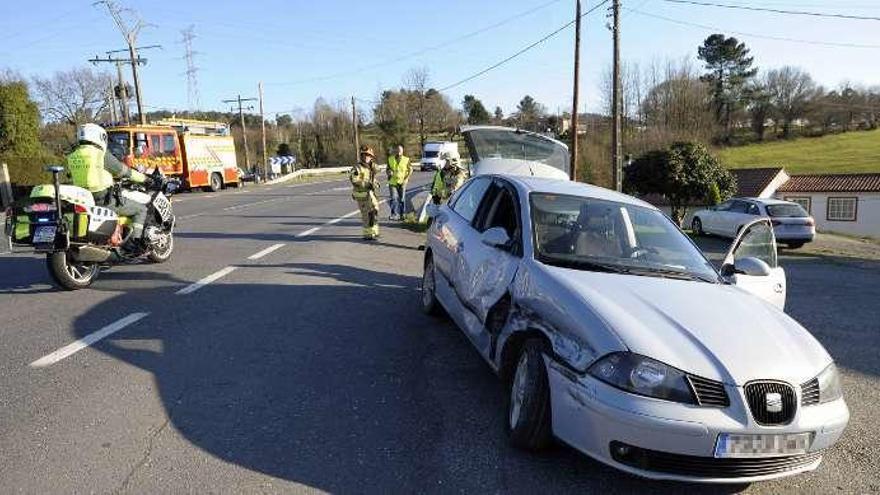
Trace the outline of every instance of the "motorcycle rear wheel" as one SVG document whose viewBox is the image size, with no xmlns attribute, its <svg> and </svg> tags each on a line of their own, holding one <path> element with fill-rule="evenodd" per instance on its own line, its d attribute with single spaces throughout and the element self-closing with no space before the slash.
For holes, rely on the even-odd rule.
<svg viewBox="0 0 880 495">
<path fill-rule="evenodd" d="M 89 287 L 97 277 L 100 269 L 96 263 L 84 263 L 73 260 L 67 252 L 63 251 L 53 253 L 47 254 L 47 266 L 50 274 L 59 287 L 68 290 L 76 290 Z"/>
</svg>

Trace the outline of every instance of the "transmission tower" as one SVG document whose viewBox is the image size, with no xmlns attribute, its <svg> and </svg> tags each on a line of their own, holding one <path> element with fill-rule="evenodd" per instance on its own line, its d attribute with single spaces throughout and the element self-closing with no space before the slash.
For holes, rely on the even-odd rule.
<svg viewBox="0 0 880 495">
<path fill-rule="evenodd" d="M 194 56 L 198 53 L 192 50 L 192 42 L 195 37 L 194 30 L 194 26 L 190 25 L 187 29 L 181 31 L 183 44 L 185 48 L 185 53 L 187 84 L 188 105 L 192 111 L 197 111 L 200 107 L 200 98 L 197 79 L 197 73 L 199 69 L 194 62 Z"/>
</svg>

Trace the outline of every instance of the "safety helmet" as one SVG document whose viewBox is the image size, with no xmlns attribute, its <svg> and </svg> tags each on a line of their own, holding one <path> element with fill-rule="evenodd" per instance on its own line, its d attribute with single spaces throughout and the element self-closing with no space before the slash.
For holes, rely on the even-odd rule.
<svg viewBox="0 0 880 495">
<path fill-rule="evenodd" d="M 108 142 L 108 135 L 104 128 L 96 124 L 90 123 L 85 123 L 87 124 L 80 125 L 77 130 L 77 141 L 80 143 L 87 143 L 92 144 L 98 147 L 103 151 L 106 150 Z"/>
<path fill-rule="evenodd" d="M 360 155 L 367 155 L 371 157 L 375 158 L 375 155 L 373 150 L 371 146 L 366 145 L 362 145 L 360 149 Z"/>
<path fill-rule="evenodd" d="M 446 165 L 450 165 L 461 168 L 461 163 L 460 156 L 457 150 L 452 151 L 446 151 L 441 154 L 440 159 L 444 162 L 444 166 Z"/>
</svg>

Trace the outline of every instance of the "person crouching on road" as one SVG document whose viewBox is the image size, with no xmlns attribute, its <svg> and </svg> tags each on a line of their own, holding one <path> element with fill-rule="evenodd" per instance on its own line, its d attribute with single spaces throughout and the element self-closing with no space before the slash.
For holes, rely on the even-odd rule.
<svg viewBox="0 0 880 495">
<path fill-rule="evenodd" d="M 379 188 L 377 167 L 375 163 L 375 156 L 371 147 L 365 145 L 360 148 L 360 160 L 350 171 L 349 176 L 353 189 L 352 198 L 356 201 L 361 214 L 363 227 L 362 231 L 364 240 L 376 240 L 379 236 L 378 213 L 378 205 L 377 192 Z"/>
<path fill-rule="evenodd" d="M 449 151 L 442 154 L 440 158 L 443 163 L 442 167 L 436 171 L 433 178 L 431 192 L 434 204 L 440 204 L 448 200 L 451 195 L 463 184 L 468 177 L 468 174 L 463 165 L 457 152 Z"/>
<path fill-rule="evenodd" d="M 405 202 L 406 190 L 408 181 L 413 171 L 410 159 L 404 155 L 404 146 L 398 145 L 395 153 L 388 158 L 388 181 L 390 197 L 389 201 L 391 211 L 390 220 L 402 220 L 406 209 Z"/>
</svg>

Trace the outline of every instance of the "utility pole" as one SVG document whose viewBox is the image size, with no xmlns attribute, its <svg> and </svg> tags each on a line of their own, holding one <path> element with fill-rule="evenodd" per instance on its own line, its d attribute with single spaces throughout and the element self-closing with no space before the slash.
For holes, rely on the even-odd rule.
<svg viewBox="0 0 880 495">
<path fill-rule="evenodd" d="M 354 96 L 352 96 L 351 101 L 352 110 L 353 130 L 355 146 L 355 152 L 356 156 L 355 163 L 358 163 L 360 160 L 360 149 L 359 138 L 358 119 L 356 109 Z"/>
<path fill-rule="evenodd" d="M 120 102 L 122 117 L 126 125 L 130 125 L 129 103 L 126 84 L 123 78 L 122 71 L 122 62 L 117 62 L 115 63 L 117 70 L 117 80 L 120 96 Z"/>
<path fill-rule="evenodd" d="M 109 113 L 110 122 L 114 123 L 118 123 L 117 114 L 116 102 L 114 94 L 114 87 L 113 82 L 111 77 L 108 82 L 109 86 L 107 96 L 107 101 Z"/>
<path fill-rule="evenodd" d="M 259 98 L 259 108 L 261 119 L 261 129 L 262 151 L 262 160 L 264 173 L 268 176 L 268 163 L 267 150 L 266 131 L 264 109 L 264 101 L 263 84 L 261 80 L 258 84 Z"/>
<path fill-rule="evenodd" d="M 243 143 L 244 148 L 246 169 L 249 170 L 251 169 L 249 158 L 249 153 L 246 128 L 243 110 L 246 108 L 241 104 L 244 102 L 258 100 L 255 98 L 242 98 L 240 94 L 235 98 L 237 99 L 222 100 L 223 103 L 237 103 L 242 131 Z M 254 106 L 250 106 L 246 109 L 252 110 Z M 265 167 L 264 172 L 265 174 Z"/>
<path fill-rule="evenodd" d="M 133 60 L 129 58 L 119 58 L 111 56 L 114 52 L 118 54 L 119 50 L 106 52 L 106 58 L 98 58 L 97 54 L 94 58 L 87 60 L 93 64 L 104 63 L 115 63 L 117 70 L 117 77 L 120 94 L 120 102 L 122 109 L 122 116 L 127 124 L 131 124 L 128 97 L 128 89 L 122 73 L 122 65 L 129 63 L 133 65 L 142 65 L 147 63 L 147 59 L 141 58 Z M 141 113 L 142 121 L 146 117 Z"/>
<path fill-rule="evenodd" d="M 612 0 L 613 18 L 613 71 L 612 110 L 612 159 L 614 188 L 618 191 L 622 190 L 621 134 L 621 109 L 620 64 L 620 0 Z"/>
<path fill-rule="evenodd" d="M 114 0 L 98 0 L 93 5 L 101 4 L 106 6 L 110 14 L 123 36 L 128 46 L 129 59 L 131 66 L 140 123 L 142 125 L 146 125 L 146 116 L 144 112 L 142 94 L 138 71 L 139 59 L 136 45 L 137 37 L 144 24 L 142 20 L 137 17 L 132 26 L 123 19 L 123 13 L 127 11 L 130 15 L 132 11 L 120 8 Z"/>
<path fill-rule="evenodd" d="M 578 147 L 578 137 L 579 83 L 579 66 L 581 19 L 581 4 L 580 0 L 576 0 L 575 37 L 573 97 L 571 123 L 570 130 L 571 134 L 570 175 L 570 180 L 577 181 Z"/>
</svg>

